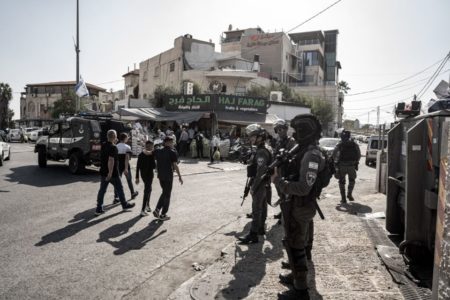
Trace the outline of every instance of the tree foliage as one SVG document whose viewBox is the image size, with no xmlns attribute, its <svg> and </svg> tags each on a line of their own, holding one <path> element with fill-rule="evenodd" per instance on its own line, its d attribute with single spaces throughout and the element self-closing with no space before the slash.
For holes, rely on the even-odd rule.
<svg viewBox="0 0 450 300">
<path fill-rule="evenodd" d="M 344 92 L 342 93 L 347 94 L 350 89 L 351 91 L 351 89 L 346 81 L 341 81 L 338 83 L 338 87 L 339 91 Z"/>
<path fill-rule="evenodd" d="M 317 117 L 320 121 L 322 125 L 323 129 L 326 129 L 330 123 L 332 123 L 335 117 L 335 111 L 334 111 L 332 103 L 328 101 L 318 98 L 312 98 L 312 97 L 308 99 L 308 104 L 311 108 L 311 113 Z"/>
<path fill-rule="evenodd" d="M 8 115 L 9 103 L 12 98 L 12 90 L 9 84 L 1 82 L 0 85 L 0 128 L 4 128 L 8 127 L 9 119 L 8 120 Z"/>
<path fill-rule="evenodd" d="M 163 107 L 164 103 L 164 99 L 168 96 L 177 94 L 177 93 L 176 89 L 172 87 L 168 87 L 160 85 L 159 85 L 155 88 L 154 92 L 153 103 L 154 107 Z"/>
<path fill-rule="evenodd" d="M 76 107 L 76 94 L 71 90 L 70 89 L 68 93 L 63 95 L 62 98 L 55 101 L 53 105 L 50 109 L 51 113 L 51 116 L 55 119 L 60 117 L 60 115 L 67 114 L 69 115 L 74 114 L 77 112 Z"/>
</svg>

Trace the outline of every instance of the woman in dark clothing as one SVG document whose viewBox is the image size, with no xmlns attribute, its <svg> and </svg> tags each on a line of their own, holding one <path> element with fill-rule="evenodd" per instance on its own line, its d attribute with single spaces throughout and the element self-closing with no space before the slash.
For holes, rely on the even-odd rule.
<svg viewBox="0 0 450 300">
<path fill-rule="evenodd" d="M 145 145 L 145 149 L 139 154 L 137 162 L 136 171 L 136 177 L 135 182 L 138 186 L 139 182 L 139 172 L 144 184 L 144 190 L 142 210 L 140 216 L 147 216 L 151 211 L 149 203 L 152 189 L 152 183 L 154 175 L 155 163 L 155 159 L 153 153 L 153 141 L 147 141 Z"/>
</svg>

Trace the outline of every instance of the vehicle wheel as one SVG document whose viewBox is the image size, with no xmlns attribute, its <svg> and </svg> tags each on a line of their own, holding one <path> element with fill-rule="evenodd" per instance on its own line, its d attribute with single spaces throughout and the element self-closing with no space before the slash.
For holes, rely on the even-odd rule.
<svg viewBox="0 0 450 300">
<path fill-rule="evenodd" d="M 370 163 L 366 158 L 365 162 L 366 166 L 370 166 Z"/>
<path fill-rule="evenodd" d="M 11 150 L 9 148 L 8 156 L 5 160 L 5 161 L 9 161 L 10 159 L 11 154 Z"/>
<path fill-rule="evenodd" d="M 84 170 L 85 166 L 78 152 L 73 152 L 75 153 L 72 153 L 69 159 L 69 169 L 72 174 L 78 174 L 82 172 Z"/>
<path fill-rule="evenodd" d="M 47 161 L 46 152 L 44 148 L 39 148 L 38 153 L 38 164 L 40 168 L 45 168 L 47 165 Z"/>
<path fill-rule="evenodd" d="M 3 154 L 1 154 L 0 157 L 0 166 L 3 166 Z"/>
</svg>

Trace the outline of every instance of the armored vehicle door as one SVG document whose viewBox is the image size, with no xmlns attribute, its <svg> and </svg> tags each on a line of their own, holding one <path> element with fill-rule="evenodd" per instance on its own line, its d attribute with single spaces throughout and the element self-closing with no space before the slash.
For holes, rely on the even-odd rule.
<svg viewBox="0 0 450 300">
<path fill-rule="evenodd" d="M 59 147 L 61 140 L 61 127 L 62 123 L 60 122 L 56 122 L 51 125 L 51 126 L 49 130 L 48 144 L 47 151 L 50 156 L 54 158 L 59 157 L 58 153 Z"/>
<path fill-rule="evenodd" d="M 73 138 L 72 129 L 70 123 L 66 121 L 61 124 L 61 137 L 59 145 L 59 155 L 65 159 L 68 158 L 68 154 L 70 150 L 72 147 L 72 136 Z"/>
</svg>

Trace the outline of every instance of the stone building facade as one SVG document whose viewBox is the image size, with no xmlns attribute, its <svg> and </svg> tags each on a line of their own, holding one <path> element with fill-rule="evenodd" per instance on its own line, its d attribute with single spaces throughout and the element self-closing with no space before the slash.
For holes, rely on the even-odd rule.
<svg viewBox="0 0 450 300">
<path fill-rule="evenodd" d="M 56 101 L 65 97 L 66 97 L 69 92 L 74 90 L 76 83 L 75 81 L 62 81 L 60 82 L 51 82 L 43 83 L 27 84 L 24 92 L 21 93 L 20 104 L 20 112 L 22 120 L 47 120 L 51 119 L 51 109 Z M 86 83 L 90 96 L 88 97 L 83 97 L 83 100 L 90 109 L 97 110 L 99 109 L 99 99 L 98 97 L 100 92 L 104 92 L 107 90 L 92 84 Z"/>
</svg>

